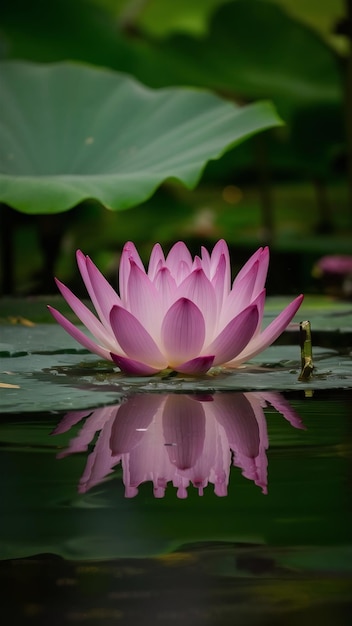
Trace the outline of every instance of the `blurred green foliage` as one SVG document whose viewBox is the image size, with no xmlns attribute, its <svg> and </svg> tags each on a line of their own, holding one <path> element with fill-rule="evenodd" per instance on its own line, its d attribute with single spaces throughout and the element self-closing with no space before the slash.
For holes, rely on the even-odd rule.
<svg viewBox="0 0 352 626">
<path fill-rule="evenodd" d="M 243 102 L 264 97 L 273 100 L 288 126 L 285 135 L 279 135 L 279 145 L 289 142 L 291 154 L 291 167 L 300 173 L 312 163 L 312 155 L 306 156 L 307 143 L 315 144 L 314 167 L 326 175 L 331 174 L 331 162 L 342 151 L 344 142 L 343 113 L 343 76 L 341 62 L 336 52 L 326 41 L 328 26 L 332 32 L 338 20 L 343 18 L 343 2 L 332 0 L 300 2 L 278 0 L 274 3 L 263 0 L 203 0 L 194 2 L 144 1 L 78 0 L 53 0 L 50 5 L 42 0 L 5 0 L 2 9 L 3 49 L 7 58 L 22 58 L 44 62 L 72 59 L 109 67 L 132 74 L 144 83 L 154 87 L 179 84 L 206 87 Z"/>
<path fill-rule="evenodd" d="M 158 191 L 151 202 L 141 205 L 118 220 L 103 215 L 97 207 L 87 212 L 80 208 L 70 218 L 70 234 L 65 245 L 71 255 L 71 246 L 88 245 L 109 266 L 111 262 L 111 247 L 119 244 L 121 238 L 137 239 L 147 251 L 156 237 L 163 242 L 187 237 L 213 240 L 222 235 L 238 245 L 254 246 L 263 241 L 283 249 L 294 247 L 319 254 L 348 251 L 348 239 L 351 227 L 346 180 L 346 148 L 344 87 L 348 48 L 345 25 L 346 7 L 344 0 L 182 0 L 53 0 L 49 3 L 43 0 L 3 0 L 1 9 L 0 54 L 7 59 L 24 59 L 46 63 L 71 59 L 128 73 L 150 86 L 181 85 L 205 87 L 241 103 L 265 97 L 273 101 L 287 124 L 250 139 L 207 166 L 197 191 L 189 195 L 173 185 Z M 51 274 L 53 263 L 44 250 L 45 266 Z M 66 254 L 60 257 L 60 267 L 71 265 Z M 49 229 L 39 226 L 40 239 L 44 240 Z M 26 241 L 35 240 L 24 225 Z M 26 270 L 20 263 L 19 274 Z M 36 250 L 32 258 L 41 257 Z"/>
</svg>

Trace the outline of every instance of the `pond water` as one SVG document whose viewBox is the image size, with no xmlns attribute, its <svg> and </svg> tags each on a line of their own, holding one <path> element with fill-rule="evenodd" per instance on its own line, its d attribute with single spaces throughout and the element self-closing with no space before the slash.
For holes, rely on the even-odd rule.
<svg viewBox="0 0 352 626">
<path fill-rule="evenodd" d="M 7 624 L 111 624 L 258 625 L 350 625 L 352 612 L 352 584 L 351 497 L 352 391 L 319 389 L 311 393 L 303 390 L 211 393 L 208 388 L 200 393 L 121 393 L 110 406 L 66 411 L 59 410 L 3 413 L 0 418 L 1 515 L 0 566 L 3 618 Z"/>
</svg>

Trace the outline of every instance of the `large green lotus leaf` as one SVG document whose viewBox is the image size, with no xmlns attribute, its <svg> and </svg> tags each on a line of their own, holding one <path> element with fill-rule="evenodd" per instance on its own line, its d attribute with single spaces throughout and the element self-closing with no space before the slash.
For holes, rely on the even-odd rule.
<svg viewBox="0 0 352 626">
<path fill-rule="evenodd" d="M 196 185 L 207 161 L 222 155 L 225 150 L 258 131 L 279 124 L 280 120 L 270 103 L 259 103 L 246 107 L 238 107 L 210 93 L 181 88 L 172 88 L 154 91 L 138 83 L 130 77 L 105 70 L 65 63 L 46 66 L 16 62 L 3 62 L 1 69 L 0 89 L 3 102 L 0 130 L 0 200 L 19 210 L 30 213 L 52 213 L 67 210 L 86 198 L 95 198 L 110 209 L 124 209 L 137 204 L 148 198 L 163 181 L 172 177 L 181 181 L 190 189 Z"/>
</svg>

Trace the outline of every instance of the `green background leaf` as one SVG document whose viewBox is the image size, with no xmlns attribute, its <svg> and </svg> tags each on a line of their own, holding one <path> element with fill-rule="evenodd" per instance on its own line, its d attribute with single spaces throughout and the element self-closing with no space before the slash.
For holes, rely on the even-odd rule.
<svg viewBox="0 0 352 626">
<path fill-rule="evenodd" d="M 231 93 L 246 98 L 271 97 L 287 113 L 297 106 L 316 102 L 334 104 L 341 102 L 342 88 L 340 72 L 336 56 L 326 43 L 312 30 L 300 22 L 292 18 L 277 5 L 259 0 L 238 0 L 221 6 L 213 17 L 207 34 L 199 38 L 184 34 L 174 35 L 159 43 L 159 52 L 162 52 L 159 71 L 149 76 L 143 76 L 143 66 L 139 75 L 144 81 L 156 86 L 180 82 L 189 84 L 206 86 L 224 93 Z"/>
<path fill-rule="evenodd" d="M 2 64 L 0 87 L 4 103 L 0 133 L 0 200 L 19 210 L 30 213 L 53 213 L 67 210 L 86 198 L 95 198 L 110 209 L 125 209 L 147 199 L 163 181 L 171 177 L 178 179 L 190 188 L 196 186 L 207 160 L 221 156 L 226 149 L 258 131 L 281 123 L 271 104 L 264 102 L 240 108 L 210 93 L 176 88 L 152 91 L 128 77 L 105 70 L 69 64 L 46 66 L 13 62 Z"/>
</svg>

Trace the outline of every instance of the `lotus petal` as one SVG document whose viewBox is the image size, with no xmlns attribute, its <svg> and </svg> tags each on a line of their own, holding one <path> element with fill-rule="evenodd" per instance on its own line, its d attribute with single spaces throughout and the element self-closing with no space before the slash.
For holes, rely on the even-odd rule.
<svg viewBox="0 0 352 626">
<path fill-rule="evenodd" d="M 165 351 L 168 356 L 169 364 L 173 367 L 198 356 L 203 346 L 205 335 L 205 322 L 202 314 L 198 307 L 190 300 L 186 298 L 179 298 L 170 308 L 167 312 L 163 321 L 161 331 L 162 340 Z"/>
<path fill-rule="evenodd" d="M 201 375 L 206 373 L 210 368 L 213 364 L 214 360 L 214 354 L 209 356 L 205 356 L 197 357 L 179 365 L 174 367 L 175 371 L 185 374 L 196 375 Z"/>
<path fill-rule="evenodd" d="M 288 325 L 299 308 L 303 300 L 304 296 L 300 295 L 291 302 L 265 329 L 252 340 L 249 344 L 230 364 L 231 366 L 235 366 L 254 357 L 272 344 L 279 336 Z"/>
<path fill-rule="evenodd" d="M 137 318 L 124 308 L 115 305 L 110 312 L 110 321 L 112 329 L 118 341 L 128 358 L 148 365 L 156 370 L 160 370 L 167 367 L 167 362 L 154 340 Z"/>
<path fill-rule="evenodd" d="M 206 349 L 207 353 L 216 354 L 213 365 L 221 364 L 232 359 L 243 350 L 253 335 L 257 326 L 258 320 L 258 310 L 255 305 L 251 305 L 227 324 L 227 325 L 210 345 Z"/>
<path fill-rule="evenodd" d="M 137 376 L 151 376 L 158 373 L 164 368 L 154 368 L 147 364 L 139 362 L 135 360 L 131 359 L 111 353 L 111 358 L 125 374 Z"/>
<path fill-rule="evenodd" d="M 90 351 L 100 356 L 104 359 L 112 360 L 110 354 L 109 350 L 97 344 L 86 335 L 56 309 L 48 305 L 48 309 L 56 321 L 63 327 L 65 331 L 69 334 L 79 343 L 85 348 Z"/>
<path fill-rule="evenodd" d="M 92 334 L 96 342 L 85 335 L 55 309 L 51 309 L 53 315 L 68 333 L 88 349 L 115 362 L 126 373 L 133 375 L 151 375 L 169 368 L 186 375 L 203 375 L 210 367 L 225 364 L 236 366 L 256 355 L 270 345 L 288 325 L 301 304 L 303 296 L 296 298 L 265 330 L 261 331 L 266 294 L 264 286 L 268 268 L 269 248 L 259 248 L 250 258 L 236 277 L 231 288 L 229 250 L 224 240 L 219 240 L 210 253 L 202 246 L 201 256 L 192 257 L 186 245 L 180 241 L 173 245 L 166 259 L 160 245 L 156 244 L 152 250 L 147 272 L 133 243 L 126 243 L 122 252 L 119 271 L 119 294 L 114 290 L 91 260 L 78 250 L 77 261 L 84 282 L 100 320 L 61 282 L 57 281 L 58 288 L 80 320 Z M 184 494 L 185 482 L 180 481 L 179 487 Z"/>
<path fill-rule="evenodd" d="M 56 278 L 56 283 L 61 293 L 71 308 L 80 320 L 95 337 L 104 345 L 111 350 L 116 349 L 116 340 L 112 333 L 109 333 L 105 327 L 80 299 L 73 294 L 74 293 Z"/>
</svg>

